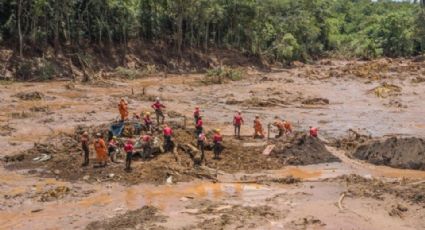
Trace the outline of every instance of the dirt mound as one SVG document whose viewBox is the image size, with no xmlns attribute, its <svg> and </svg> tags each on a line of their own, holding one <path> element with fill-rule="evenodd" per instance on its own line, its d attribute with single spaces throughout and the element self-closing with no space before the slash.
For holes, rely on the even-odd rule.
<svg viewBox="0 0 425 230">
<path fill-rule="evenodd" d="M 129 211 L 126 213 L 106 220 L 100 221 L 96 221 L 89 224 L 86 228 L 88 230 L 102 229 L 104 230 L 127 229 L 166 229 L 155 224 L 158 223 L 165 222 L 167 217 L 158 214 L 158 209 L 154 207 L 150 206 L 145 206 L 141 208 L 133 211 Z"/>
<path fill-rule="evenodd" d="M 345 175 L 335 178 L 331 179 L 327 179 L 327 181 L 337 181 L 346 184 L 347 188 L 346 195 L 351 196 L 363 197 L 367 197 L 379 200 L 383 200 L 390 195 L 400 198 L 408 202 L 415 204 L 420 204 L 425 205 L 425 182 L 406 181 L 406 180 L 391 182 L 384 182 L 380 180 L 376 179 L 369 179 L 362 177 L 358 175 L 353 174 L 351 175 Z"/>
<path fill-rule="evenodd" d="M 322 163 L 335 162 L 340 162 L 339 158 L 331 154 L 326 148 L 324 143 L 318 138 L 313 138 L 306 134 L 296 133 L 295 136 L 290 139 L 289 140 L 277 143 L 275 148 L 273 149 L 272 154 L 276 157 L 281 159 L 285 165 L 305 165 Z"/>
<path fill-rule="evenodd" d="M 311 98 L 309 99 L 304 100 L 303 99 L 302 104 L 309 105 L 328 105 L 330 103 L 328 99 L 324 98 Z"/>
<path fill-rule="evenodd" d="M 356 149 L 352 155 L 356 158 L 367 161 L 373 164 L 380 165 L 385 165 L 398 168 L 416 169 L 425 170 L 425 140 L 418 138 L 413 137 L 409 138 L 401 138 L 393 137 L 382 141 L 378 140 L 372 141 L 366 144 L 361 145 Z"/>
<path fill-rule="evenodd" d="M 267 224 L 272 220 L 276 221 L 284 218 L 288 214 L 284 211 L 280 211 L 268 206 L 264 205 L 252 207 L 251 206 L 231 205 L 224 203 L 213 203 L 207 200 L 206 201 L 202 201 L 187 207 L 193 210 L 197 210 L 197 212 L 191 213 L 197 217 L 205 216 L 202 221 L 195 226 L 188 226 L 183 229 L 206 229 L 210 230 L 229 229 L 235 229 L 239 228 L 250 229 L 258 229 Z"/>
<path fill-rule="evenodd" d="M 42 92 L 32 91 L 34 92 L 21 92 L 14 95 L 16 97 L 17 97 L 22 100 L 40 100 L 44 98 L 44 94 L 40 93 Z"/>
<path fill-rule="evenodd" d="M 330 141 L 330 144 L 335 147 L 338 148 L 348 151 L 352 151 L 356 149 L 358 146 L 363 144 L 371 140 L 372 140 L 372 136 L 369 134 L 360 131 L 356 131 L 352 129 L 348 129 L 348 134 L 347 136 L 340 139 L 335 139 Z"/>
</svg>

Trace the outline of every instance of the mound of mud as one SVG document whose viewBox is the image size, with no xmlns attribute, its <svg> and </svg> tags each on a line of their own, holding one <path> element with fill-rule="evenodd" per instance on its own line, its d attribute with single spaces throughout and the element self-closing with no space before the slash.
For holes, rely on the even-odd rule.
<svg viewBox="0 0 425 230">
<path fill-rule="evenodd" d="M 22 100 L 40 100 L 44 98 L 44 95 L 40 92 L 35 91 L 33 92 L 22 92 L 18 93 L 15 95 L 13 96 L 17 97 Z"/>
<path fill-rule="evenodd" d="M 309 98 L 311 99 L 306 99 L 302 101 L 302 104 L 307 105 L 328 105 L 330 103 L 329 100 L 330 99 L 322 98 Z"/>
<path fill-rule="evenodd" d="M 126 229 L 165 229 L 156 225 L 156 223 L 166 222 L 166 217 L 158 214 L 158 209 L 154 207 L 150 206 L 145 206 L 141 208 L 133 211 L 129 211 L 126 213 L 106 220 L 93 222 L 86 226 L 86 230 L 94 230 L 101 229 L 105 230 Z"/>
<path fill-rule="evenodd" d="M 324 143 L 318 138 L 311 137 L 307 134 L 297 133 L 293 138 L 287 141 L 282 142 L 278 143 L 272 152 L 273 155 L 281 159 L 285 165 L 304 165 L 324 163 L 334 162 L 338 162 L 341 160 L 330 153 L 326 148 Z"/>
<path fill-rule="evenodd" d="M 379 140 L 372 141 L 365 144 L 361 145 L 354 151 L 353 156 L 358 159 L 365 160 L 373 164 L 380 165 L 385 165 L 398 168 L 409 169 L 414 169 L 425 170 L 425 140 L 418 138 L 413 137 L 409 138 L 401 138 L 393 137 L 383 141 Z"/>
</svg>

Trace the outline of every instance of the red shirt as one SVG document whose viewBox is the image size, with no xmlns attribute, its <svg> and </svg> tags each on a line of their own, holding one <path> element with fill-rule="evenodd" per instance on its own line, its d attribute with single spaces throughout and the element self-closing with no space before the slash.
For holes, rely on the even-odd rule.
<svg viewBox="0 0 425 230">
<path fill-rule="evenodd" d="M 149 125 L 153 123 L 152 122 L 150 118 L 151 117 L 145 117 L 144 120 L 145 125 Z"/>
<path fill-rule="evenodd" d="M 214 143 L 218 143 L 222 142 L 222 136 L 219 134 L 214 134 L 213 139 Z"/>
<path fill-rule="evenodd" d="M 150 106 L 156 110 L 161 110 L 161 108 L 165 108 L 165 106 L 159 102 L 156 102 Z"/>
<path fill-rule="evenodd" d="M 147 135 L 144 135 L 142 138 L 143 142 L 150 142 L 151 140 L 151 136 Z"/>
<path fill-rule="evenodd" d="M 171 136 L 173 133 L 173 129 L 172 131 L 171 127 L 167 127 L 163 129 L 163 134 L 166 136 Z"/>
<path fill-rule="evenodd" d="M 200 110 L 199 109 L 195 109 L 194 114 L 194 116 L 199 116 L 200 114 Z"/>
<path fill-rule="evenodd" d="M 131 143 L 126 143 L 124 146 L 124 151 L 127 152 L 133 152 L 133 144 Z"/>
<path fill-rule="evenodd" d="M 109 143 L 109 146 L 116 147 L 117 147 L 117 140 L 116 142 L 113 138 Z"/>
<path fill-rule="evenodd" d="M 197 128 L 202 128 L 203 124 L 203 123 L 202 119 L 199 119 L 196 125 Z"/>
<path fill-rule="evenodd" d="M 237 125 L 241 125 L 244 121 L 242 116 L 238 114 L 234 116 L 234 124 Z"/>
<path fill-rule="evenodd" d="M 314 127 L 310 129 L 310 136 L 315 137 L 319 136 L 318 135 L 318 129 Z"/>
</svg>

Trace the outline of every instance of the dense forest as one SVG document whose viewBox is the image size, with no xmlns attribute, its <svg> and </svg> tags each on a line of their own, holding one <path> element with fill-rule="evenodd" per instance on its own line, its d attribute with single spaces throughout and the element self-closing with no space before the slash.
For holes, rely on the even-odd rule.
<svg viewBox="0 0 425 230">
<path fill-rule="evenodd" d="M 125 50 L 131 42 L 138 42 L 152 46 L 168 47 L 170 51 L 180 54 L 186 49 L 196 49 L 205 52 L 212 48 L 233 49 L 273 62 L 289 63 L 294 60 L 306 61 L 328 55 L 336 55 L 344 57 L 355 57 L 372 58 L 382 56 L 395 57 L 417 55 L 425 51 L 425 11 L 423 1 L 314 0 L 89 0 L 0 0 L 0 41 L 3 46 L 13 47 L 16 56 L 21 57 L 38 55 L 43 56 L 47 50 L 54 50 L 55 55 L 59 53 L 76 52 L 93 46 L 106 50 L 119 48 Z"/>
</svg>

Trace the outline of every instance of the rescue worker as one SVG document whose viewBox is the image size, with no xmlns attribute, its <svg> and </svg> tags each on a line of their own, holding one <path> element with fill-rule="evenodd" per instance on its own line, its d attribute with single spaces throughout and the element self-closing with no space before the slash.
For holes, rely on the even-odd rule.
<svg viewBox="0 0 425 230">
<path fill-rule="evenodd" d="M 148 131 L 152 132 L 152 130 L 153 126 L 152 128 L 153 123 L 150 117 L 151 113 L 150 115 L 150 112 L 146 112 L 143 121 L 144 119 L 144 124 L 147 130 Z"/>
<path fill-rule="evenodd" d="M 244 123 L 244 120 L 241 114 L 241 111 L 238 111 L 236 115 L 235 115 L 233 119 L 234 131 L 234 136 L 238 136 L 236 137 L 240 138 L 240 133 L 241 125 L 245 124 Z"/>
<path fill-rule="evenodd" d="M 257 115 L 255 116 L 254 125 L 254 138 L 264 138 L 265 135 L 263 130 L 259 115 Z"/>
<path fill-rule="evenodd" d="M 198 149 L 201 151 L 201 164 L 204 160 L 205 156 L 204 154 L 205 146 L 207 140 L 206 136 L 204 132 L 201 132 L 198 137 L 197 144 Z"/>
<path fill-rule="evenodd" d="M 116 135 L 115 137 L 114 135 L 110 141 L 109 140 L 108 147 L 108 152 L 111 162 L 112 162 L 116 163 L 115 158 L 116 158 L 116 154 L 118 149 L 118 144 Z"/>
<path fill-rule="evenodd" d="M 155 110 L 155 112 L 158 126 L 159 124 L 159 119 L 161 116 L 162 120 L 161 124 L 164 124 L 164 119 L 165 119 L 162 108 L 166 108 L 160 101 L 160 100 L 157 96 L 156 101 L 156 102 L 150 106 Z"/>
<path fill-rule="evenodd" d="M 119 103 L 118 106 L 119 112 L 121 116 L 121 120 L 124 121 L 128 119 L 129 114 L 128 109 L 128 105 L 127 101 L 123 98 L 121 98 Z"/>
<path fill-rule="evenodd" d="M 195 126 L 198 122 L 198 121 L 200 114 L 200 109 L 197 105 L 197 107 L 195 107 L 195 110 L 193 114 L 194 116 Z"/>
<path fill-rule="evenodd" d="M 216 129 L 214 133 L 213 140 L 214 145 L 213 148 L 214 155 L 214 159 L 219 159 L 219 157 L 223 149 L 222 143 L 223 139 L 220 133 L 220 129 Z"/>
<path fill-rule="evenodd" d="M 100 164 L 100 166 L 104 166 L 103 167 L 107 165 L 107 148 L 104 140 L 103 139 L 101 134 L 97 132 L 96 136 L 97 138 L 94 143 L 94 147 L 96 152 L 96 156 L 98 161 Z"/>
<path fill-rule="evenodd" d="M 126 163 L 125 170 L 127 171 L 131 171 L 131 164 L 134 147 L 133 146 L 133 141 L 130 139 L 129 138 L 124 146 L 124 150 L 126 153 Z"/>
<path fill-rule="evenodd" d="M 198 118 L 198 120 L 196 124 L 196 137 L 197 137 L 202 133 L 203 129 L 203 122 L 201 114 Z"/>
<path fill-rule="evenodd" d="M 164 141 L 164 150 L 165 152 L 172 151 L 173 145 L 173 143 L 171 139 L 173 134 L 173 132 L 172 128 L 165 124 L 163 129 Z"/>
<path fill-rule="evenodd" d="M 285 134 L 287 135 L 292 133 L 293 132 L 292 125 L 289 121 L 285 120 L 283 120 L 283 125 L 285 130 Z"/>
<path fill-rule="evenodd" d="M 150 132 L 148 132 L 140 138 L 142 144 L 143 158 L 149 158 L 151 156 L 152 142 L 152 133 Z"/>
<path fill-rule="evenodd" d="M 284 124 L 279 118 L 278 116 L 275 116 L 275 121 L 273 122 L 273 126 L 275 126 L 278 130 L 278 135 L 274 136 L 277 138 L 281 137 L 285 133 L 285 129 Z"/>
<path fill-rule="evenodd" d="M 84 160 L 82 164 L 83 167 L 89 165 L 89 153 L 90 155 L 89 148 L 89 137 L 88 132 L 85 131 L 82 135 L 81 138 L 81 142 L 83 153 Z"/>
<path fill-rule="evenodd" d="M 310 136 L 313 137 L 318 137 L 318 128 L 310 126 Z"/>
</svg>

